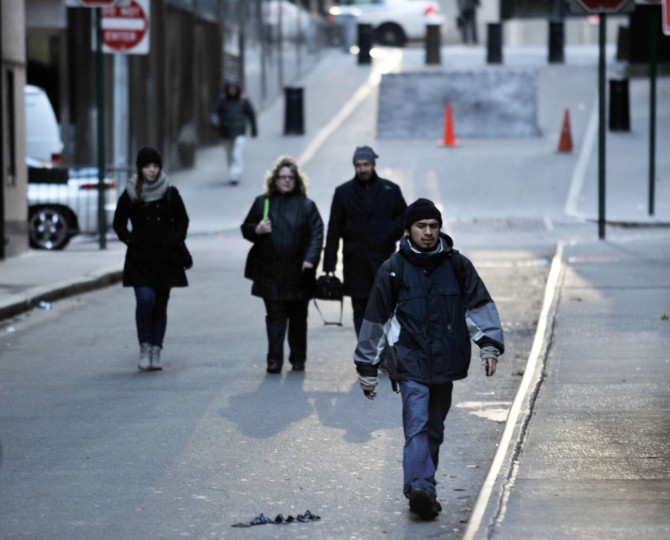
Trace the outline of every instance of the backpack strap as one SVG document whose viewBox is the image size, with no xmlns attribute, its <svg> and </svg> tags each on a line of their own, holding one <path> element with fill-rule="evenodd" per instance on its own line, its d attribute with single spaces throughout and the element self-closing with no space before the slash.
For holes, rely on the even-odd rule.
<svg viewBox="0 0 670 540">
<path fill-rule="evenodd" d="M 402 286 L 402 282 L 404 270 L 404 261 L 402 256 L 397 251 L 389 258 L 389 278 L 390 282 L 393 311 L 397 305 L 399 297 L 399 291 Z"/>
<path fill-rule="evenodd" d="M 448 258 L 449 262 L 451 265 L 460 289 L 462 295 L 464 295 L 466 290 L 465 287 L 465 271 L 462 256 L 458 250 L 452 249 L 450 256 Z"/>
</svg>

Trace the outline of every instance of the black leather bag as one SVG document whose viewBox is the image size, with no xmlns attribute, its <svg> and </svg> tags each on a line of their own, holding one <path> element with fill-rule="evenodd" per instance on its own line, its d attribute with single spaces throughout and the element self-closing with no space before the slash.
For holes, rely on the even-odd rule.
<svg viewBox="0 0 670 540">
<path fill-rule="evenodd" d="M 193 260 L 192 256 L 185 243 L 181 242 L 178 246 L 179 255 L 184 269 L 188 270 L 188 269 L 192 268 L 193 264 Z"/>
<path fill-rule="evenodd" d="M 325 325 L 333 325 L 342 326 L 343 302 L 343 285 L 340 279 L 332 274 L 325 274 L 317 278 L 314 293 L 314 303 Z M 316 301 L 317 300 L 340 301 L 340 317 L 338 322 L 330 322 L 326 321 L 322 314 Z"/>
<path fill-rule="evenodd" d="M 324 274 L 316 280 L 315 292 L 314 297 L 320 300 L 333 300 L 338 301 L 343 300 L 343 286 L 341 280 L 334 275 L 330 274 Z"/>
</svg>

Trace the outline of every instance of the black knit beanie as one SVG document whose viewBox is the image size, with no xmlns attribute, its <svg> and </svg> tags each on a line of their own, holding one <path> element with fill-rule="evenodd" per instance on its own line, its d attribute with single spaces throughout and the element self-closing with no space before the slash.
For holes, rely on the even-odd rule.
<svg viewBox="0 0 670 540">
<path fill-rule="evenodd" d="M 145 146 L 139 150 L 136 160 L 136 165 L 138 172 L 144 167 L 152 163 L 157 165 L 162 171 L 162 158 L 158 151 L 154 148 L 150 146 Z"/>
<path fill-rule="evenodd" d="M 436 219 L 439 223 L 441 229 L 442 225 L 442 217 L 439 210 L 432 201 L 424 198 L 420 198 L 406 208 L 405 224 L 405 229 L 408 231 L 413 224 L 419 221 L 427 219 Z"/>
</svg>

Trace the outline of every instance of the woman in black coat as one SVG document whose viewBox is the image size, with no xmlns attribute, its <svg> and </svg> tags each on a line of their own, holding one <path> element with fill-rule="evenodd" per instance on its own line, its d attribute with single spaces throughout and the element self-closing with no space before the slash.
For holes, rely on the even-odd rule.
<svg viewBox="0 0 670 540">
<path fill-rule="evenodd" d="M 284 340 L 288 329 L 289 358 L 293 371 L 303 371 L 306 359 L 308 303 L 313 294 L 316 269 L 319 263 L 323 239 L 323 222 L 315 203 L 306 197 L 306 178 L 292 157 L 281 156 L 266 177 L 266 193 L 256 198 L 241 228 L 243 237 L 254 243 L 248 258 L 244 276 L 253 280 L 252 294 L 263 298 L 266 310 L 266 327 L 268 339 L 267 373 L 280 373 L 283 365 Z"/>
<path fill-rule="evenodd" d="M 177 189 L 171 186 L 167 177 L 162 170 L 162 157 L 153 147 L 143 147 L 138 153 L 136 161 L 137 173 L 128 180 L 126 189 L 119 198 L 114 216 L 113 227 L 119 239 L 127 245 L 123 275 L 123 287 L 134 287 L 136 302 L 135 318 L 140 349 L 138 368 L 142 370 L 162 370 L 160 357 L 167 324 L 167 308 L 171 287 L 186 287 L 188 283 L 178 247 L 185 241 L 189 220 L 183 201 Z"/>
</svg>

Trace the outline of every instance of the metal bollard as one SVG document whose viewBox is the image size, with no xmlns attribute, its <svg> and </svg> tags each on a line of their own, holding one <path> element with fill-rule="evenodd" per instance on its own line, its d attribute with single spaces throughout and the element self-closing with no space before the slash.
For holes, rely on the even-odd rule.
<svg viewBox="0 0 670 540">
<path fill-rule="evenodd" d="M 630 119 L 629 108 L 630 110 L 629 98 L 628 79 L 610 79 L 609 83 L 610 87 L 609 116 L 609 131 L 630 131 Z"/>
<path fill-rule="evenodd" d="M 300 135 L 304 134 L 303 90 L 303 88 L 298 87 L 285 87 L 285 112 L 284 135 Z"/>
<path fill-rule="evenodd" d="M 503 60 L 502 49 L 502 23 L 488 23 L 487 28 L 487 63 L 492 64 L 501 64 Z"/>
<path fill-rule="evenodd" d="M 549 32 L 548 55 L 548 63 L 564 63 L 564 25 L 563 21 L 549 21 Z"/>
<path fill-rule="evenodd" d="M 358 64 L 371 64 L 372 61 L 370 52 L 373 40 L 373 32 L 372 25 L 368 24 L 358 24 L 358 31 L 357 38 L 359 51 L 358 58 Z"/>
<path fill-rule="evenodd" d="M 433 24 L 426 25 L 425 56 L 425 63 L 428 65 L 437 65 L 441 64 L 441 25 Z"/>
</svg>

